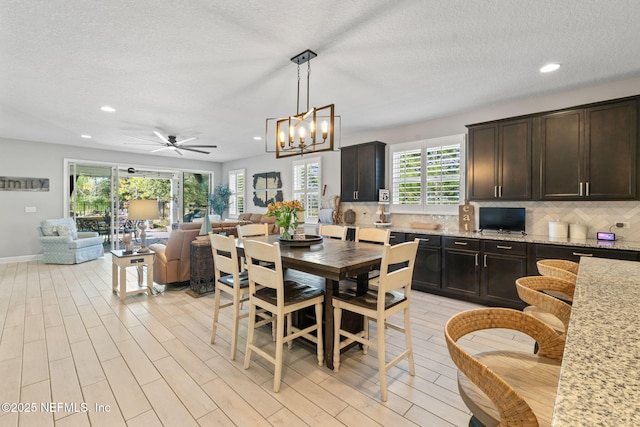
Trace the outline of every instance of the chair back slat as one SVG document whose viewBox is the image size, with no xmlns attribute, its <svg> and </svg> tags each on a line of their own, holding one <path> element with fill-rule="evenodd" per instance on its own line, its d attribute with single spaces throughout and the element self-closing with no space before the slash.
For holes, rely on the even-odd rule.
<svg viewBox="0 0 640 427">
<path fill-rule="evenodd" d="M 389 229 L 371 228 L 356 228 L 355 239 L 356 242 L 362 242 L 375 243 L 388 244 L 389 242 L 391 232 Z"/>
<path fill-rule="evenodd" d="M 216 281 L 219 280 L 221 273 L 232 274 L 234 275 L 234 279 L 237 280 L 237 276 L 239 273 L 239 268 L 237 251 L 234 236 L 226 236 L 211 232 L 209 233 L 211 244 L 214 264 L 214 268 L 216 276 Z"/>
<path fill-rule="evenodd" d="M 338 239 L 342 240 L 346 240 L 347 227 L 336 225 L 319 224 L 318 232 L 320 236 Z"/>
<path fill-rule="evenodd" d="M 380 269 L 378 298 L 382 300 L 386 291 L 387 292 L 404 289 L 405 295 L 409 294 L 411 286 L 415 260 L 419 243 L 418 238 L 411 242 L 405 242 L 392 246 L 387 243 L 384 248 Z M 393 271 L 389 271 L 389 266 L 405 263 L 407 265 Z"/>
<path fill-rule="evenodd" d="M 559 299 L 547 294 L 541 291 L 554 291 L 573 296 L 576 284 L 559 278 L 547 276 L 532 276 L 530 277 L 523 277 L 516 280 L 516 286 L 518 294 L 521 300 L 529 305 L 537 307 L 557 317 L 563 324 L 566 332 L 568 328 L 571 311 L 571 306 L 565 302 Z"/>
<path fill-rule="evenodd" d="M 265 223 L 261 223 L 257 224 L 253 224 L 237 225 L 238 238 L 250 237 L 263 236 L 268 236 L 269 224 Z"/>
<path fill-rule="evenodd" d="M 249 277 L 250 292 L 254 295 L 256 285 L 260 285 L 264 287 L 275 289 L 277 293 L 278 304 L 284 300 L 284 283 L 280 251 L 280 247 L 278 242 L 271 244 L 259 241 L 244 238 L 243 241 L 245 257 L 247 258 L 247 265 Z M 260 265 L 265 263 L 270 265 Z"/>
</svg>

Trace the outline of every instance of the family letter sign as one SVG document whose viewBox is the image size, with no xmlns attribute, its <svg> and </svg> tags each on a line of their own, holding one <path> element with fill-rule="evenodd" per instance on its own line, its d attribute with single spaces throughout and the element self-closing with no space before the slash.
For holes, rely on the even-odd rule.
<svg viewBox="0 0 640 427">
<path fill-rule="evenodd" d="M 45 178 L 10 177 L 0 176 L 0 191 L 49 191 L 49 179 Z"/>
</svg>

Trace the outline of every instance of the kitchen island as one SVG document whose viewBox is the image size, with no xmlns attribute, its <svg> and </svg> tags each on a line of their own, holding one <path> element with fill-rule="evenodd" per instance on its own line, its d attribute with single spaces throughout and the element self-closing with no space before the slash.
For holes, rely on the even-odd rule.
<svg viewBox="0 0 640 427">
<path fill-rule="evenodd" d="M 640 426 L 640 311 L 638 307 L 640 296 L 640 262 L 583 257 L 580 261 L 579 270 L 554 412 L 552 426 Z"/>
</svg>

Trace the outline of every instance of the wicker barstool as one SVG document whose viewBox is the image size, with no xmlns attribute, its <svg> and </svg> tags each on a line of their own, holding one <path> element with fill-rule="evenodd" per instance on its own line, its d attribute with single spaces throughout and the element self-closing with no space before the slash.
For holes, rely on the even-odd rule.
<svg viewBox="0 0 640 427">
<path fill-rule="evenodd" d="M 537 262 L 538 272 L 543 276 L 556 277 L 571 282 L 575 284 L 577 279 L 578 267 L 579 267 L 578 263 L 572 261 L 557 259 L 545 259 Z M 558 292 L 550 291 L 549 294 L 555 297 L 569 302 L 569 303 L 573 301 L 573 294 L 569 295 Z"/>
<path fill-rule="evenodd" d="M 533 317 L 516 310 L 501 308 L 486 308 L 462 312 L 455 315 L 445 325 L 445 337 L 451 358 L 458 368 L 458 386 L 461 397 L 473 414 L 472 423 L 479 421 L 486 426 L 548 426 L 551 422 L 564 346 L 564 341 L 547 325 Z M 540 349 L 537 354 L 507 350 L 503 351 L 489 351 L 472 356 L 457 343 L 459 339 L 470 333 L 493 328 L 513 329 L 529 335 L 539 343 Z"/>
<path fill-rule="evenodd" d="M 559 278 L 544 276 L 531 276 L 529 277 L 523 277 L 516 280 L 516 286 L 518 294 L 522 301 L 530 305 L 523 310 L 527 314 L 531 315 L 546 323 L 556 331 L 564 339 L 568 327 L 571 310 L 571 306 L 565 302 L 548 294 L 549 291 L 558 292 L 572 297 L 575 289 L 575 284 Z"/>
</svg>

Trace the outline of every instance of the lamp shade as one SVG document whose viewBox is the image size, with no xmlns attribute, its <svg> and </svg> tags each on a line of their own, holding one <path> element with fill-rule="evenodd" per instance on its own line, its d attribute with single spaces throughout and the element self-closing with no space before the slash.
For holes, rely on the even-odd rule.
<svg viewBox="0 0 640 427">
<path fill-rule="evenodd" d="M 132 200 L 129 202 L 128 213 L 128 219 L 135 220 L 142 220 L 157 219 L 161 216 L 158 207 L 158 202 L 155 200 Z"/>
</svg>

